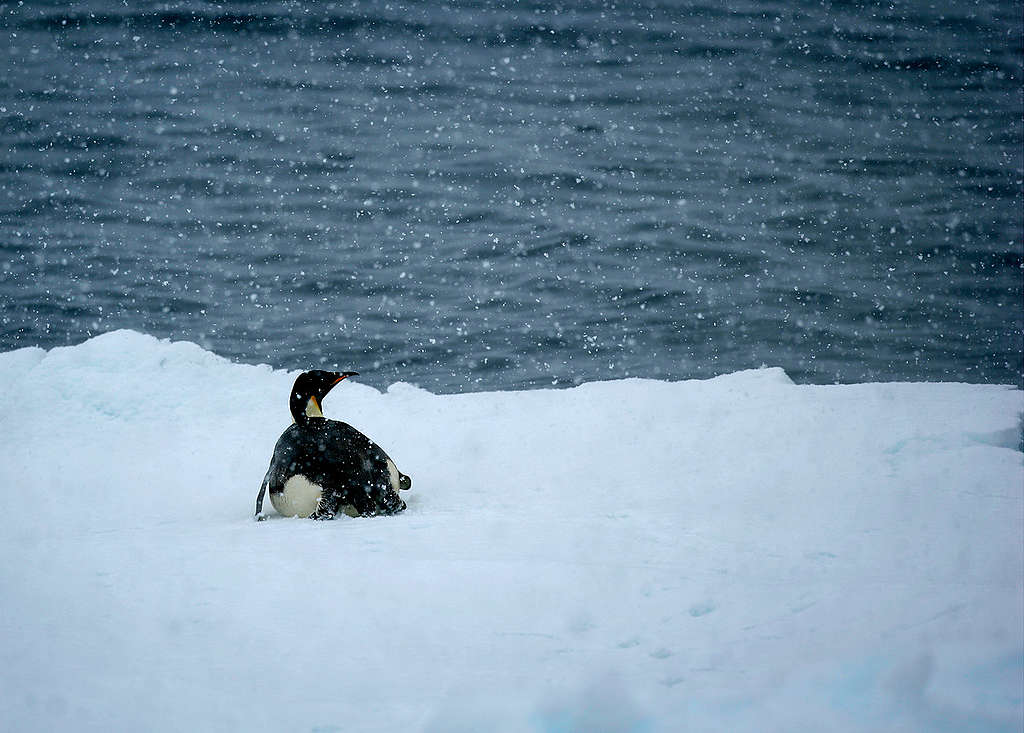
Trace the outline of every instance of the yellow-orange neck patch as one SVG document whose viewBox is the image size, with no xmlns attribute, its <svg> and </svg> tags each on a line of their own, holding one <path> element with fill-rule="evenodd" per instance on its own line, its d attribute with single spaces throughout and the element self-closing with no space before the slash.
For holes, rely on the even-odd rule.
<svg viewBox="0 0 1024 733">
<path fill-rule="evenodd" d="M 311 396 L 305 409 L 305 415 L 308 417 L 324 417 L 319 403 L 315 396 Z"/>
</svg>

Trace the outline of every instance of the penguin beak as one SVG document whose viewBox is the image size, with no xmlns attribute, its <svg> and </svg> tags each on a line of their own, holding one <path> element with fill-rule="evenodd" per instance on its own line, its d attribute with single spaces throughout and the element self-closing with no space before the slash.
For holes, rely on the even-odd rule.
<svg viewBox="0 0 1024 733">
<path fill-rule="evenodd" d="M 357 376 L 358 372 L 351 371 L 347 372 L 343 372 L 331 385 L 331 387 L 336 385 L 348 377 Z"/>
</svg>

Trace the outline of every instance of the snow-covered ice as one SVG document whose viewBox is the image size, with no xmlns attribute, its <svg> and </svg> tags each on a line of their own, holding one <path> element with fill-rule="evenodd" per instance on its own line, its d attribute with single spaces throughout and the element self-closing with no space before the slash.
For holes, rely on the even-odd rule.
<svg viewBox="0 0 1024 733">
<path fill-rule="evenodd" d="M 288 422 L 287 395 L 295 373 L 233 363 L 193 345 L 118 330 L 73 347 L 0 353 L 0 608 L 0 728 L 11 730 L 567 731 L 918 730 L 1020 731 L 1024 720 L 1024 468 L 1020 447 L 1024 393 L 1009 387 L 944 383 L 799 386 L 771 367 L 700 381 L 613 380 L 564 390 L 437 395 L 400 383 L 383 393 L 355 381 L 341 385 L 325 399 L 325 414 L 352 423 L 382 446 L 415 481 L 401 516 L 321 522 L 277 517 L 252 522 L 254 500 L 275 441 Z"/>
</svg>

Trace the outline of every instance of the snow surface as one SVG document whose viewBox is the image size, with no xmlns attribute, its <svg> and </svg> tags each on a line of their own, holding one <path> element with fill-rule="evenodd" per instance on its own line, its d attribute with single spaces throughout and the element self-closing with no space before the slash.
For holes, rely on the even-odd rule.
<svg viewBox="0 0 1024 733">
<path fill-rule="evenodd" d="M 355 381 L 343 384 L 325 399 L 324 413 L 355 425 L 384 447 L 414 482 L 401 516 L 321 522 L 276 517 L 252 522 L 254 500 L 276 438 L 289 421 L 286 397 L 295 373 L 233 363 L 195 346 L 118 330 L 73 347 L 0 353 L 0 501 L 5 529 L 0 536 L 0 727 L 8 730 L 571 731 L 788 730 L 935 730 L 1020 731 L 1024 721 L 1024 467 L 1021 450 L 1022 393 L 1008 387 L 943 383 L 796 386 L 777 368 L 675 383 L 635 379 L 585 384 L 575 389 L 438 395 L 401 383 L 382 393 Z"/>
</svg>

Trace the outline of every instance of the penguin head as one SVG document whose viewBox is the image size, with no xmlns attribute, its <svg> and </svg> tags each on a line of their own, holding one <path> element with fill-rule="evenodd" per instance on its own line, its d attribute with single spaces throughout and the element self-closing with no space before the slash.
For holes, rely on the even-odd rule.
<svg viewBox="0 0 1024 733">
<path fill-rule="evenodd" d="M 296 423 L 301 423 L 312 417 L 323 417 L 321 406 L 322 400 L 331 389 L 347 377 L 356 376 L 358 372 L 335 372 L 320 370 L 314 370 L 301 373 L 294 383 L 290 397 L 290 411 Z"/>
</svg>

